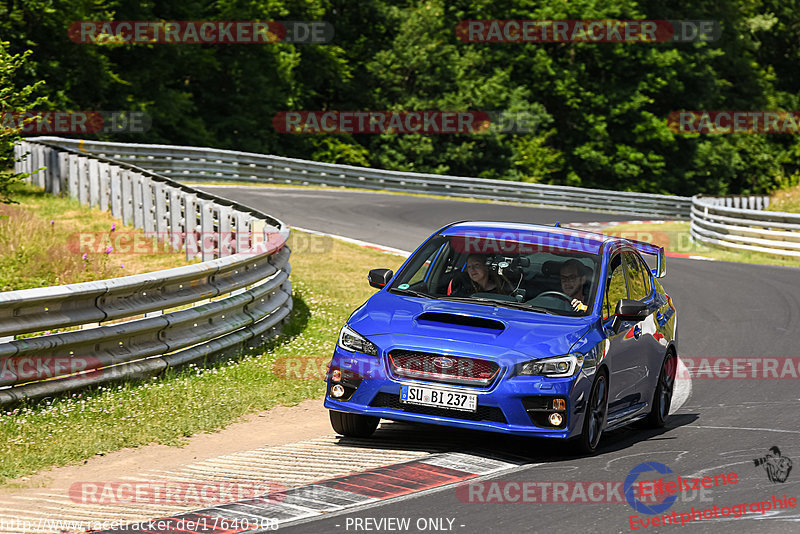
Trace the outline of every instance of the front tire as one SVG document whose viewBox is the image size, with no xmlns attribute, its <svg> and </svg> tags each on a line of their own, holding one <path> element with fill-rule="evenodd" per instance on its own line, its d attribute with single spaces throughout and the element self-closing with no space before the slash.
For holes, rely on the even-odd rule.
<svg viewBox="0 0 800 534">
<path fill-rule="evenodd" d="M 368 438 L 374 433 L 379 423 L 380 419 L 376 417 L 330 410 L 330 417 L 331 424 L 335 432 L 347 437 L 362 438 Z"/>
<path fill-rule="evenodd" d="M 584 417 L 582 433 L 579 437 L 575 439 L 574 448 L 575 452 L 582 455 L 590 455 L 595 453 L 600 442 L 607 418 L 608 398 L 608 378 L 604 372 L 599 372 L 592 386 L 587 402 L 586 412 Z"/>
<path fill-rule="evenodd" d="M 644 425 L 649 428 L 661 428 L 665 426 L 669 413 L 674 387 L 677 365 L 677 358 L 671 350 L 667 352 L 663 362 L 653 400 L 651 411 L 644 421 Z"/>
</svg>

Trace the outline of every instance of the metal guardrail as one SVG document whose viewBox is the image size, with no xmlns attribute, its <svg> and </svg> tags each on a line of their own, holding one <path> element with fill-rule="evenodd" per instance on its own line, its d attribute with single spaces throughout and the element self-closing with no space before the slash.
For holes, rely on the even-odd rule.
<svg viewBox="0 0 800 534">
<path fill-rule="evenodd" d="M 716 197 L 695 196 L 694 199 L 702 198 L 703 202 L 718 206 L 754 210 L 765 210 L 769 205 L 769 197 L 764 195 L 730 195 L 732 196 Z"/>
<path fill-rule="evenodd" d="M 795 214 L 734 207 L 725 204 L 736 204 L 735 200 L 706 197 L 693 197 L 692 204 L 690 233 L 693 238 L 701 242 L 722 248 L 754 251 L 783 256 L 800 257 L 800 214 Z M 768 199 L 755 197 L 751 200 L 738 202 L 749 206 L 768 205 Z"/>
<path fill-rule="evenodd" d="M 83 329 L 0 342 L 0 406 L 24 399 L 43 397 L 124 378 L 147 377 L 197 361 L 259 345 L 277 333 L 292 309 L 287 225 L 276 219 L 249 207 L 204 193 L 128 163 L 87 155 L 40 140 L 28 139 L 15 146 L 16 159 L 28 152 L 29 156 L 15 165 L 15 172 L 31 172 L 30 181 L 54 193 L 64 192 L 83 203 L 111 211 L 112 215 L 147 232 L 175 236 L 172 245 L 187 249 L 187 257 L 202 256 L 202 263 L 137 275 L 99 281 L 0 293 L 0 337 L 79 326 Z M 212 248 L 193 249 L 191 235 L 211 233 L 218 237 Z M 236 237 L 229 241 L 219 238 L 227 232 Z"/>
<path fill-rule="evenodd" d="M 284 184 L 341 186 L 393 191 L 549 205 L 652 216 L 689 219 L 691 199 L 687 197 L 616 191 L 419 173 L 400 172 L 324 163 L 266 155 L 215 149 L 164 145 L 119 143 L 77 140 L 51 137 L 32 138 L 81 151 L 135 164 L 176 180 L 199 181 L 249 181 L 270 184 Z"/>
</svg>

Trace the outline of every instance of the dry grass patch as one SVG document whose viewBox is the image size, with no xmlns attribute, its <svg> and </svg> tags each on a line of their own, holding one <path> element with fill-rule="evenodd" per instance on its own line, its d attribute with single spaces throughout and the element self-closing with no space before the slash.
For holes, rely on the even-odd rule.
<svg viewBox="0 0 800 534">
<path fill-rule="evenodd" d="M 767 209 L 771 211 L 780 211 L 794 213 L 800 213 L 800 185 L 794 187 L 778 190 L 772 193 L 769 205 Z"/>
<path fill-rule="evenodd" d="M 179 266 L 187 263 L 182 252 L 160 252 L 144 254 L 94 247 L 80 247 L 81 236 L 95 238 L 99 243 L 99 237 L 108 236 L 112 241 L 115 233 L 144 233 L 114 220 L 109 213 L 82 206 L 77 200 L 56 197 L 29 186 L 21 186 L 12 197 L 20 204 L 12 205 L 0 205 L 0 291 L 5 291 L 82 282 L 136 274 Z"/>
</svg>

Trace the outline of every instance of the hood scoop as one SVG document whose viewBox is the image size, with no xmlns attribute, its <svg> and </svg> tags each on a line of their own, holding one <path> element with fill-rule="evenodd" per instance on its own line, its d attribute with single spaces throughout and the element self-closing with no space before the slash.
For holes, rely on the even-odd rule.
<svg viewBox="0 0 800 534">
<path fill-rule="evenodd" d="M 416 318 L 417 323 L 421 325 L 458 328 L 465 330 L 478 330 L 495 335 L 504 331 L 505 327 L 503 323 L 496 320 L 480 317 L 438 312 L 427 312 L 420 315 Z"/>
</svg>

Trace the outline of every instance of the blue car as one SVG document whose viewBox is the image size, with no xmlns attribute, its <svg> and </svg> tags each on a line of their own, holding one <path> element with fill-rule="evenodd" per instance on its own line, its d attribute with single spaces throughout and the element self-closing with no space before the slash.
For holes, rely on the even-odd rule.
<svg viewBox="0 0 800 534">
<path fill-rule="evenodd" d="M 594 453 L 604 431 L 637 421 L 651 427 L 663 427 L 669 414 L 677 360 L 677 311 L 658 279 L 665 275 L 664 248 L 637 241 L 563 228 L 529 224 L 472 221 L 449 224 L 428 238 L 405 262 L 396 275 L 389 269 L 373 269 L 368 276 L 369 285 L 381 289 L 352 314 L 340 334 L 326 377 L 327 387 L 325 402 L 335 432 L 350 437 L 369 437 L 382 419 L 426 423 L 509 434 L 569 440 L 581 454 Z"/>
</svg>

